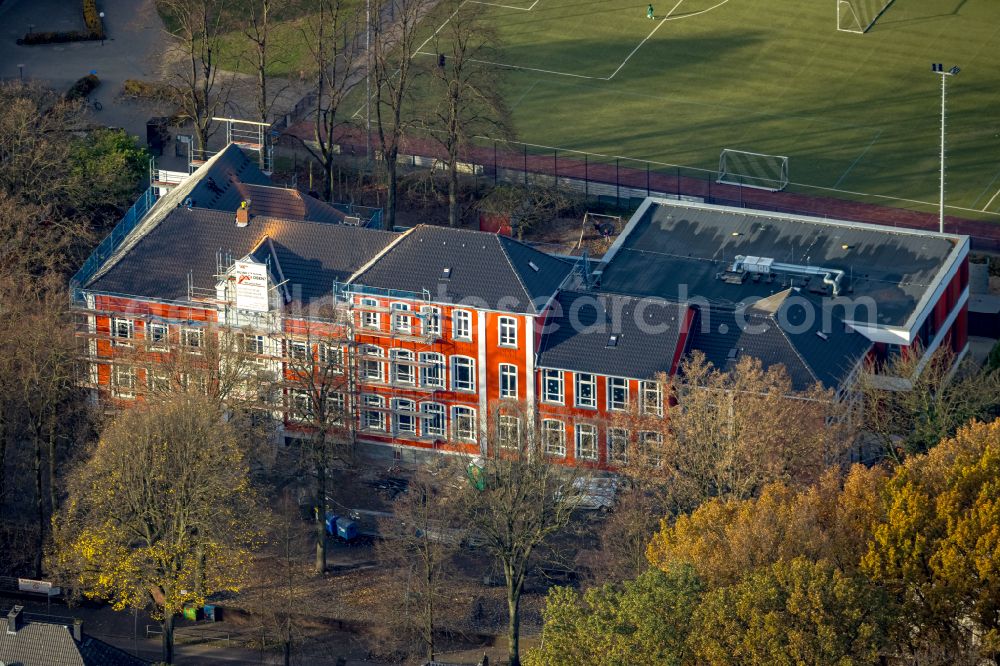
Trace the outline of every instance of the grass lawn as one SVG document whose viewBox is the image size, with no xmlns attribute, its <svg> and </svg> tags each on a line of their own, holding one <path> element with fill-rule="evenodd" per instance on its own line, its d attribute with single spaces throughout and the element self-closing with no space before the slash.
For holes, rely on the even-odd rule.
<svg viewBox="0 0 1000 666">
<path fill-rule="evenodd" d="M 951 214 L 1000 219 L 1000 133 L 1000 3 L 995 0 L 909 0 L 892 4 L 866 35 L 836 31 L 836 0 L 789 2 L 758 0 L 657 0 L 654 20 L 646 19 L 646 2 L 632 0 L 497 0 L 493 3 L 467 1 L 459 11 L 481 12 L 496 25 L 505 43 L 495 62 L 507 69 L 507 94 L 520 140 L 548 146 L 715 170 L 723 147 L 789 156 L 791 190 L 830 195 L 819 187 L 908 199 L 907 206 L 931 211 L 938 195 L 941 79 L 930 71 L 932 61 L 962 67 L 961 75 L 948 79 L 948 202 Z M 448 16 L 439 14 L 426 22 L 427 36 Z"/>
</svg>

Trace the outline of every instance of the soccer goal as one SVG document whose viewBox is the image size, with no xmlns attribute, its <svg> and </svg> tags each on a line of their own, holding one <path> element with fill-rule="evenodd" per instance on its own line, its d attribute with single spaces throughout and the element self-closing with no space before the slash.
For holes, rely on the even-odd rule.
<svg viewBox="0 0 1000 666">
<path fill-rule="evenodd" d="M 737 185 L 770 191 L 779 191 L 785 188 L 789 182 L 787 157 L 729 149 L 723 149 L 720 158 L 717 183 Z"/>
<path fill-rule="evenodd" d="M 837 31 L 865 34 L 884 12 L 893 4 L 894 0 L 837 0 Z"/>
</svg>

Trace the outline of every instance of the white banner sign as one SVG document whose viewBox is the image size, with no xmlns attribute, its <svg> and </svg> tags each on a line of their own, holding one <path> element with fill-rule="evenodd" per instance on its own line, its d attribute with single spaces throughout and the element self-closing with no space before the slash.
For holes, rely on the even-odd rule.
<svg viewBox="0 0 1000 666">
<path fill-rule="evenodd" d="M 57 595 L 60 591 L 60 587 L 54 587 L 51 582 L 37 580 L 18 578 L 18 589 L 21 591 L 47 595 Z"/>
<path fill-rule="evenodd" d="M 234 268 L 236 303 L 236 308 L 261 312 L 269 311 L 267 268 L 265 264 L 253 262 L 237 261 Z"/>
</svg>

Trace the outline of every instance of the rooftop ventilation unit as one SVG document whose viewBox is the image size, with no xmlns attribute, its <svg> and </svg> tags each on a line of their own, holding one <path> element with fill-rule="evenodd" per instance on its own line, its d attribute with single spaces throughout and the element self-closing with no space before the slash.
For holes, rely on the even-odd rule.
<svg viewBox="0 0 1000 666">
<path fill-rule="evenodd" d="M 741 284 L 743 280 L 732 281 L 726 277 L 735 274 L 759 273 L 763 274 L 780 273 L 807 276 L 821 276 L 824 285 L 831 286 L 832 296 L 839 296 L 844 275 L 844 271 L 837 269 L 776 262 L 771 258 L 751 256 L 737 255 L 729 270 L 722 274 L 723 281 L 734 284 Z"/>
</svg>

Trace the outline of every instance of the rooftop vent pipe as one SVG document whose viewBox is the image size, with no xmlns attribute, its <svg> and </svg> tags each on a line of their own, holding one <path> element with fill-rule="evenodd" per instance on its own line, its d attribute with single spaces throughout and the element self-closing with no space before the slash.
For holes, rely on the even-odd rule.
<svg viewBox="0 0 1000 666">
<path fill-rule="evenodd" d="M 778 272 L 794 274 L 822 276 L 823 283 L 831 287 L 833 296 L 840 296 L 841 283 L 845 274 L 843 270 L 823 267 L 817 267 L 786 263 L 776 262 L 771 258 L 737 255 L 731 267 L 729 272 L 752 272 L 763 273 Z"/>
</svg>

